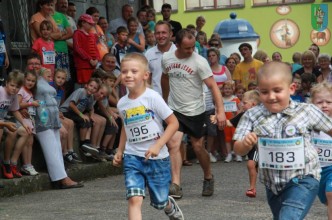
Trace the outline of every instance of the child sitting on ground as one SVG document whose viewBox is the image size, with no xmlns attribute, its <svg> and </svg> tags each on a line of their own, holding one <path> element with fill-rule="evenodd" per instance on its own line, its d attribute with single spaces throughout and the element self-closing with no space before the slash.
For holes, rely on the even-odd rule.
<svg viewBox="0 0 332 220">
<path fill-rule="evenodd" d="M 165 211 L 166 215 L 172 220 L 184 220 L 182 212 L 173 198 L 168 196 L 171 178 L 169 154 L 165 143 L 174 135 L 177 130 L 179 125 L 175 116 L 172 111 L 157 92 L 147 88 L 147 82 L 149 75 L 148 62 L 144 55 L 136 53 L 132 53 L 125 56 L 122 61 L 121 68 L 122 83 L 128 88 L 129 94 L 120 99 L 118 106 L 119 111 L 123 119 L 123 126 L 118 150 L 113 160 L 113 164 L 118 166 L 123 162 L 128 203 L 128 219 L 142 220 L 142 213 L 141 209 L 146 187 L 149 189 L 151 204 L 154 208 Z M 162 124 L 164 119 L 168 127 L 164 130 Z M 136 74 L 132 74 L 134 70 Z"/>
<path fill-rule="evenodd" d="M 1 107 L 0 116 L 0 140 L 2 136 L 4 131 L 7 133 L 5 143 L 4 158 L 2 166 L 3 176 L 8 179 L 18 178 L 22 177 L 22 175 L 17 167 L 17 161 L 22 151 L 22 149 L 32 133 L 32 128 L 24 122 L 22 116 L 19 111 L 19 104 L 17 94 L 19 90 L 23 84 L 24 78 L 24 74 L 19 71 L 15 70 L 8 74 L 5 87 L 0 87 L 0 109 Z M 11 112 L 14 116 L 22 126 L 17 127 L 15 123 L 6 120 L 7 112 Z"/>
<path fill-rule="evenodd" d="M 279 62 L 271 62 L 263 65 L 257 75 L 260 98 L 262 104 L 245 112 L 238 125 L 233 138 L 235 140 L 234 149 L 235 153 L 242 155 L 246 154 L 258 143 L 259 161 L 259 172 L 261 182 L 265 185 L 268 203 L 273 215 L 273 219 L 304 219 L 313 203 L 318 192 L 320 175 L 321 170 L 317 153 L 311 142 L 310 130 L 322 131 L 332 136 L 332 120 L 315 106 L 309 104 L 293 102 L 289 96 L 295 91 L 295 86 L 292 82 L 292 75 L 290 69 L 286 64 Z"/>
</svg>

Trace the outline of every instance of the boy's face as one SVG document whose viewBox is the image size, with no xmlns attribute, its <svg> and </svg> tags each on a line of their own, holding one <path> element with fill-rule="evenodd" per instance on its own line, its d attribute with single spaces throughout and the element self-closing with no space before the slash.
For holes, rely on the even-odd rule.
<svg viewBox="0 0 332 220">
<path fill-rule="evenodd" d="M 118 34 L 118 42 L 122 43 L 126 42 L 128 37 L 128 33 L 124 32 L 122 32 Z"/>
<path fill-rule="evenodd" d="M 13 81 L 10 81 L 6 83 L 6 87 L 5 88 L 6 92 L 10 95 L 14 95 L 17 94 L 20 88 L 17 83 Z"/>
<path fill-rule="evenodd" d="M 57 72 L 54 78 L 55 84 L 58 86 L 63 86 L 66 80 L 66 73 L 61 72 Z"/>
<path fill-rule="evenodd" d="M 252 53 L 250 49 L 251 48 L 249 48 L 245 46 L 241 48 L 240 51 L 241 54 L 243 58 L 250 58 Z"/>
<path fill-rule="evenodd" d="M 130 90 L 131 90 L 145 86 L 145 82 L 148 78 L 149 77 L 149 73 L 146 69 L 142 63 L 137 60 L 128 60 L 126 61 L 121 63 L 121 78 L 122 84 L 123 84 Z"/>
<path fill-rule="evenodd" d="M 332 115 L 332 93 L 325 89 L 321 91 L 316 93 L 315 94 L 312 98 L 312 103 L 318 107 L 326 114 L 331 117 Z"/>
<path fill-rule="evenodd" d="M 98 86 L 97 82 L 93 81 L 92 81 L 87 85 L 86 86 L 86 90 L 88 95 L 91 95 L 97 92 L 99 86 Z"/>
<path fill-rule="evenodd" d="M 156 41 L 153 33 L 150 33 L 146 35 L 146 39 L 148 44 L 153 45 L 154 45 Z"/>
<path fill-rule="evenodd" d="M 115 82 L 116 81 L 110 78 L 108 78 L 105 80 L 105 84 L 109 87 L 112 88 L 114 86 Z"/>
<path fill-rule="evenodd" d="M 242 101 L 243 103 L 243 110 L 246 111 L 251 108 L 255 106 L 256 104 L 254 101 L 249 99 L 248 97 L 244 96 Z"/>
<path fill-rule="evenodd" d="M 272 113 L 278 113 L 280 112 L 289 106 L 290 99 L 290 95 L 294 93 L 296 88 L 295 84 L 286 82 L 283 78 L 278 75 L 272 75 L 268 76 L 262 76 L 259 80 L 259 84 L 258 86 L 260 94 L 260 98 L 265 107 Z"/>
<path fill-rule="evenodd" d="M 296 91 L 300 91 L 302 88 L 301 83 L 301 79 L 294 78 L 293 81 L 293 82 L 296 86 Z"/>
<path fill-rule="evenodd" d="M 107 89 L 108 88 L 102 87 L 95 93 L 94 94 L 95 100 L 99 101 L 100 100 L 104 99 L 104 97 L 106 97 L 108 92 Z"/>
<path fill-rule="evenodd" d="M 116 58 L 114 57 L 109 57 L 109 56 L 105 58 L 102 62 L 103 69 L 106 71 L 113 71 L 116 67 Z"/>
</svg>

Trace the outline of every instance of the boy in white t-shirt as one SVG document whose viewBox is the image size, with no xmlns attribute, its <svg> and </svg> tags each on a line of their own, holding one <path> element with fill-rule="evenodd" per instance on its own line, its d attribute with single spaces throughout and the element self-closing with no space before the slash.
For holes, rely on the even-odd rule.
<svg viewBox="0 0 332 220">
<path fill-rule="evenodd" d="M 144 55 L 136 53 L 130 53 L 123 58 L 121 64 L 121 76 L 122 84 L 127 87 L 129 93 L 120 99 L 117 106 L 122 117 L 124 126 L 122 128 L 118 150 L 112 163 L 116 166 L 120 165 L 123 159 L 125 177 L 126 191 L 129 208 L 128 219 L 133 219 L 138 220 L 142 219 L 141 208 L 143 200 L 145 196 L 145 188 L 148 187 L 150 195 L 151 206 L 159 210 L 163 209 L 170 219 L 177 220 L 184 219 L 182 212 L 172 197 L 168 197 L 169 189 L 171 178 L 169 153 L 165 144 L 174 134 L 177 130 L 179 125 L 177 120 L 172 111 L 167 105 L 159 94 L 146 86 L 149 75 L 148 66 L 148 62 Z M 167 126 L 164 132 L 162 124 L 163 120 L 166 122 Z"/>
</svg>

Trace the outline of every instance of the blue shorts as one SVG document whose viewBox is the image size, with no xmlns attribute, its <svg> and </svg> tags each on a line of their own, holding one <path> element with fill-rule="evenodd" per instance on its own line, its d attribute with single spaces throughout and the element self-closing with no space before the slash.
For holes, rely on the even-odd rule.
<svg viewBox="0 0 332 220">
<path fill-rule="evenodd" d="M 126 198 L 128 199 L 134 196 L 141 196 L 145 197 L 145 188 L 147 187 L 149 191 L 150 197 L 150 205 L 157 209 L 161 210 L 165 208 L 168 202 L 169 187 L 171 180 L 171 174 L 170 159 L 171 158 L 167 157 L 163 159 L 153 160 L 149 160 L 145 161 L 145 158 L 137 156 L 125 154 L 123 158 L 123 162 L 125 178 L 126 192 Z"/>
<path fill-rule="evenodd" d="M 332 192 L 332 166 L 328 166 L 326 167 L 322 167 L 321 178 L 319 188 L 318 196 L 322 204 L 327 204 L 326 192 Z"/>
</svg>

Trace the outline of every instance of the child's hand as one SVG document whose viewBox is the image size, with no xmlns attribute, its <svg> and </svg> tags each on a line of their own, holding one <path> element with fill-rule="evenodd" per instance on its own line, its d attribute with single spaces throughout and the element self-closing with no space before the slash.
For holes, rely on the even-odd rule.
<svg viewBox="0 0 332 220">
<path fill-rule="evenodd" d="M 28 135 L 32 134 L 32 128 L 28 126 L 25 124 L 21 125 L 24 127 L 28 134 Z"/>
<path fill-rule="evenodd" d="M 229 127 L 233 127 L 233 124 L 229 121 L 231 120 L 226 120 L 226 126 Z"/>
<path fill-rule="evenodd" d="M 32 102 L 32 105 L 35 107 L 39 107 L 40 106 L 39 102 L 41 101 L 38 100 L 36 100 Z"/>
<path fill-rule="evenodd" d="M 132 44 L 135 42 L 130 38 L 128 38 L 127 43 L 131 45 Z"/>
<path fill-rule="evenodd" d="M 216 115 L 210 115 L 210 120 L 212 124 L 216 124 L 217 122 Z"/>
<path fill-rule="evenodd" d="M 147 160 L 151 157 L 152 158 L 158 156 L 160 151 L 160 147 L 158 146 L 153 145 L 146 151 L 145 155 L 145 159 Z"/>
<path fill-rule="evenodd" d="M 120 167 L 122 163 L 122 159 L 123 153 L 121 152 L 117 152 L 114 157 L 113 160 L 113 166 Z"/>
<path fill-rule="evenodd" d="M 90 119 L 87 115 L 83 114 L 81 114 L 81 117 L 85 122 L 89 122 L 90 120 Z"/>
<path fill-rule="evenodd" d="M 95 67 L 98 63 L 98 60 L 94 59 L 90 60 L 90 62 L 91 66 Z"/>
<path fill-rule="evenodd" d="M 248 134 L 247 134 L 243 140 L 243 144 L 246 148 L 251 149 L 252 149 L 253 145 L 257 143 L 258 139 L 256 134 L 252 132 Z"/>
<path fill-rule="evenodd" d="M 6 123 L 5 127 L 8 127 L 6 128 L 12 132 L 15 132 L 17 129 L 16 124 L 12 122 L 4 122 Z"/>
<path fill-rule="evenodd" d="M 27 109 L 23 108 L 25 109 L 20 109 L 19 111 L 21 114 L 23 118 L 30 118 L 30 116 Z"/>
<path fill-rule="evenodd" d="M 59 117 L 60 119 L 64 119 L 64 116 L 62 112 L 59 112 Z"/>
</svg>

